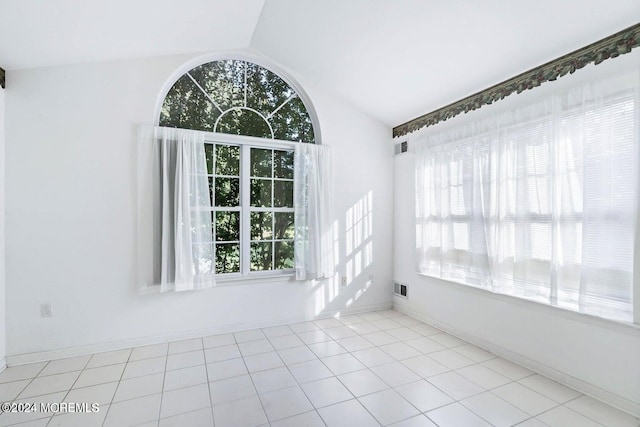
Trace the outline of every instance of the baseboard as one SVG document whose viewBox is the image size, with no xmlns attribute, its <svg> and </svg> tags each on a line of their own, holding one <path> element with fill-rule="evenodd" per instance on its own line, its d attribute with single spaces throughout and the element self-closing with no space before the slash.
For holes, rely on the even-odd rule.
<svg viewBox="0 0 640 427">
<path fill-rule="evenodd" d="M 7 356 L 4 366 L 13 366 L 93 354 L 102 352 L 125 349 L 142 346 L 207 336 L 282 325 L 300 322 L 333 317 L 337 315 L 347 315 L 373 311 L 385 310 L 392 308 L 392 301 L 386 303 L 360 306 L 343 309 L 327 311 L 315 317 L 302 317 L 283 318 L 260 322 L 231 324 L 216 328 L 208 328 L 170 334 L 106 342 L 62 349 Z"/>
<path fill-rule="evenodd" d="M 393 309 L 444 331 L 503 358 L 518 364 L 555 381 L 608 404 L 634 416 L 640 417 L 640 404 L 631 401 L 626 398 L 574 377 L 500 346 L 460 330 L 449 325 L 410 309 L 403 303 L 393 303 Z"/>
<path fill-rule="evenodd" d="M 0 373 L 2 373 L 7 367 L 7 362 L 6 358 L 4 358 L 0 360 Z"/>
</svg>

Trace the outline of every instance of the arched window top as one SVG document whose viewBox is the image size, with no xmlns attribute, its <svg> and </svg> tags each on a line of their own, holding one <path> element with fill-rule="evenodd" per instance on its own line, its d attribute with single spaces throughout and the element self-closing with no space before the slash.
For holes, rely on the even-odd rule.
<svg viewBox="0 0 640 427">
<path fill-rule="evenodd" d="M 159 122 L 160 126 L 173 127 L 292 141 L 314 143 L 315 139 L 313 125 L 305 104 L 293 88 L 273 72 L 259 65 L 243 60 L 218 60 L 194 67 L 176 81 L 167 94 L 162 104 Z"/>
</svg>

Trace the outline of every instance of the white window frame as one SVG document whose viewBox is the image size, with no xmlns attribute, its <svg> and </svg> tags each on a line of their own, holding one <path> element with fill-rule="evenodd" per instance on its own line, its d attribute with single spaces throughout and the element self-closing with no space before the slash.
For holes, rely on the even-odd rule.
<svg viewBox="0 0 640 427">
<path fill-rule="evenodd" d="M 272 139 L 220 133 L 211 133 L 207 132 L 205 136 L 205 144 L 222 144 L 240 146 L 240 152 L 240 268 L 240 272 L 228 273 L 216 273 L 216 282 L 236 282 L 245 280 L 294 278 L 294 268 L 286 269 L 262 271 L 250 271 L 250 232 L 250 213 L 252 209 L 250 205 L 250 148 L 256 148 L 290 150 L 294 150 L 296 145 L 305 142 L 294 142 Z M 219 210 L 235 210 L 212 206 L 212 212 Z M 281 208 L 283 212 L 293 212 L 293 208 Z M 265 211 L 275 212 L 278 208 L 265 208 Z"/>
</svg>

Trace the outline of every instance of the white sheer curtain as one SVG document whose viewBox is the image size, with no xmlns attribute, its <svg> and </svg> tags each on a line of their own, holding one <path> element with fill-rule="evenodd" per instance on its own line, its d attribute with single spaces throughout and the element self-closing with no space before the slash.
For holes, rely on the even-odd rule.
<svg viewBox="0 0 640 427">
<path fill-rule="evenodd" d="M 559 306 L 617 320 L 632 321 L 633 265 L 637 208 L 637 175 L 640 78 L 637 65 L 597 80 L 556 86 L 538 96 L 529 96 L 524 106 L 520 100 L 503 106 L 502 111 L 474 121 L 472 115 L 451 125 L 428 129 L 414 140 L 416 159 L 417 268 L 420 273 L 489 289 L 493 291 L 534 299 Z"/>
<path fill-rule="evenodd" d="M 332 221 L 331 207 L 333 202 L 331 149 L 327 146 L 302 143 L 295 145 L 294 162 L 294 180 L 295 256 L 294 267 L 297 280 L 305 280 L 331 277 L 334 273 L 333 256 Z"/>
<path fill-rule="evenodd" d="M 204 145 L 204 133 L 196 131 L 157 127 L 145 127 L 140 130 L 139 153 L 139 192 L 140 265 L 143 270 L 143 282 L 147 285 L 160 285 L 162 291 L 171 290 L 180 291 L 200 289 L 214 284 L 215 262 L 210 199 Z"/>
</svg>

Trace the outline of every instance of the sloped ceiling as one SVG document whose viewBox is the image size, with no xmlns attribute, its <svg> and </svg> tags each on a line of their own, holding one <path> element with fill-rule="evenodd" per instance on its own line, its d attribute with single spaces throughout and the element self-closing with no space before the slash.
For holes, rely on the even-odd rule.
<svg viewBox="0 0 640 427">
<path fill-rule="evenodd" d="M 170 54 L 247 48 L 257 51 L 355 106 L 388 126 L 395 126 L 637 23 L 640 19 L 640 1 L 636 0 L 446 0 L 78 0 L 0 0 L 0 66 L 8 70 Z"/>
</svg>

